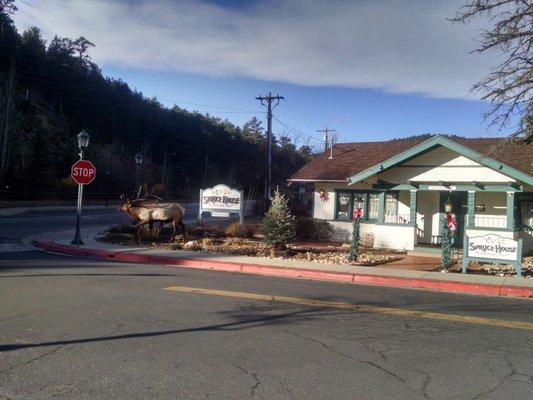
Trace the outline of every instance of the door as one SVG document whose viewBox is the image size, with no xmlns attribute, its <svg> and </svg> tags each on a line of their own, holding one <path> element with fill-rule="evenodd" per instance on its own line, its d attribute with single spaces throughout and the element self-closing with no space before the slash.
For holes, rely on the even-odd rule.
<svg viewBox="0 0 533 400">
<path fill-rule="evenodd" d="M 440 224 L 444 223 L 443 222 L 445 211 L 444 205 L 447 199 L 449 198 L 452 205 L 452 211 L 451 213 L 457 221 L 457 228 L 453 236 L 453 247 L 462 247 L 463 243 L 464 229 L 465 216 L 467 213 L 467 199 L 468 195 L 467 192 L 440 192 Z M 443 225 L 439 225 L 439 236 L 442 226 Z"/>
</svg>

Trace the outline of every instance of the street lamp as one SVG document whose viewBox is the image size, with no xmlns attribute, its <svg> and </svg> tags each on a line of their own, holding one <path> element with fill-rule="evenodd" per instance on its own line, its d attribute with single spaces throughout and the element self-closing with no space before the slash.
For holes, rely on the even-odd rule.
<svg viewBox="0 0 533 400">
<path fill-rule="evenodd" d="M 80 224 L 82 208 L 83 184 L 78 184 L 77 212 L 76 229 L 75 236 L 71 243 L 72 244 L 78 246 L 83 244 L 81 239 Z M 79 155 L 80 159 L 83 159 L 84 153 L 88 146 L 90 139 L 90 135 L 83 129 L 77 136 Z"/>
<path fill-rule="evenodd" d="M 79 151 L 80 159 L 82 159 L 84 151 L 87 149 L 90 139 L 90 135 L 85 131 L 87 130 L 82 130 L 77 136 L 78 147 Z"/>
<path fill-rule="evenodd" d="M 135 191 L 137 191 L 139 189 L 140 185 L 141 173 L 141 169 L 143 162 L 143 156 L 141 153 L 137 153 L 135 156 L 136 172 L 136 182 Z"/>
</svg>

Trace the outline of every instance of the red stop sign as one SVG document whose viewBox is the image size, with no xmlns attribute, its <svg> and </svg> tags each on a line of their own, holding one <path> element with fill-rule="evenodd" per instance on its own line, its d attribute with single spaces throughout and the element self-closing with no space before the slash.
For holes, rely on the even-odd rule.
<svg viewBox="0 0 533 400">
<path fill-rule="evenodd" d="M 95 178 L 96 174 L 96 169 L 90 161 L 86 160 L 78 160 L 71 168 L 71 177 L 79 184 L 88 184 L 92 182 Z"/>
</svg>

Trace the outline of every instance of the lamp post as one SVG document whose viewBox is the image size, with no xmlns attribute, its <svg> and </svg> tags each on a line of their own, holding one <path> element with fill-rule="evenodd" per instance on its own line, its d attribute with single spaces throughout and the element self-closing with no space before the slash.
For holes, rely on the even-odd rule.
<svg viewBox="0 0 533 400">
<path fill-rule="evenodd" d="M 78 184 L 77 212 L 76 229 L 75 236 L 71 243 L 72 244 L 78 246 L 83 244 L 81 239 L 80 224 L 82 208 L 83 184 Z M 77 136 L 79 155 L 80 160 L 83 160 L 84 153 L 88 146 L 90 139 L 90 135 L 83 129 Z"/>
<path fill-rule="evenodd" d="M 445 213 L 451 213 L 453 209 L 453 205 L 449 197 L 448 196 L 444 204 Z"/>
<path fill-rule="evenodd" d="M 143 162 L 143 156 L 141 153 L 137 153 L 135 156 L 136 171 L 136 175 L 135 184 L 136 184 L 135 188 L 135 192 L 139 189 L 140 185 L 141 175 L 141 170 Z"/>
</svg>

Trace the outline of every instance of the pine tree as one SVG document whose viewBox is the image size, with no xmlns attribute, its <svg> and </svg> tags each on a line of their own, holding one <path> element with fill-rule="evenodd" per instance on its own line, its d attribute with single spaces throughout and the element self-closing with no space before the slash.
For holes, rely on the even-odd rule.
<svg viewBox="0 0 533 400">
<path fill-rule="evenodd" d="M 351 243 L 348 258 L 351 261 L 356 261 L 359 255 L 360 245 L 360 219 L 361 218 L 357 217 L 353 219 L 353 227 Z"/>
<path fill-rule="evenodd" d="M 295 218 L 291 215 L 287 199 L 278 191 L 276 191 L 273 198 L 271 198 L 271 205 L 264 218 L 261 228 L 266 243 L 271 245 L 278 249 L 283 249 L 288 243 L 292 242 L 295 238 L 296 229 Z"/>
<path fill-rule="evenodd" d="M 441 258 L 441 270 L 445 270 L 449 267 L 451 263 L 452 249 L 452 233 L 448 224 L 448 222 L 445 217 L 442 224 L 441 235 L 441 247 L 442 251 Z"/>
</svg>

